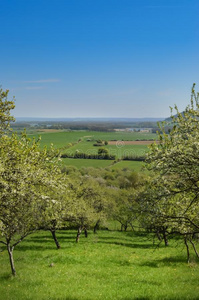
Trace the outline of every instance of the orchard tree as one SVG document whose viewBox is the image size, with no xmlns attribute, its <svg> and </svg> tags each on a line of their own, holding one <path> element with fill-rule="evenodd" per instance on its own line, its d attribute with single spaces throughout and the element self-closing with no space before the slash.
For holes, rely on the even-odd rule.
<svg viewBox="0 0 199 300">
<path fill-rule="evenodd" d="M 70 185 L 67 178 L 64 176 L 60 176 L 59 172 L 56 176 L 56 180 L 57 184 L 56 188 L 50 189 L 52 190 L 47 191 L 45 199 L 42 204 L 42 218 L 40 226 L 40 229 L 49 230 L 51 233 L 57 248 L 58 249 L 62 248 L 61 247 L 56 235 L 56 231 L 62 227 L 63 227 L 64 222 L 66 214 L 67 214 L 71 213 L 71 209 L 72 205 L 71 206 L 72 198 L 72 194 L 69 187 Z"/>
<path fill-rule="evenodd" d="M 40 150 L 38 141 L 28 139 L 25 133 L 20 138 L 15 134 L 7 135 L 7 129 L 9 129 L 10 123 L 14 118 L 10 115 L 10 111 L 15 107 L 14 100 L 8 101 L 8 90 L 4 91 L 0 88 L 0 234 L 1 238 L 0 242 L 6 246 L 9 256 L 12 273 L 14 276 L 16 272 L 14 264 L 13 251 L 15 247 L 28 235 L 43 225 L 47 226 L 47 224 L 52 223 L 55 218 L 58 223 L 58 217 L 61 199 L 66 193 L 66 183 L 65 178 L 56 164 L 57 160 L 57 154 L 52 148 L 48 153 L 46 149 Z"/>
<path fill-rule="evenodd" d="M 1 137 L 0 152 L 0 233 L 2 237 L 0 242 L 6 246 L 9 255 L 11 268 L 13 276 L 16 273 L 14 264 L 13 253 L 14 248 L 28 235 L 41 227 L 45 215 L 46 221 L 51 217 L 50 212 L 53 208 L 53 201 L 58 201 L 57 195 L 63 187 L 58 183 L 63 176 L 57 167 L 55 167 L 52 152 L 51 155 L 45 149 L 40 151 L 38 142 L 29 140 L 24 134 L 21 138 L 13 134 L 10 138 L 6 135 Z"/>
<path fill-rule="evenodd" d="M 97 224 L 105 218 L 105 207 L 106 203 L 105 192 L 98 182 L 93 178 L 89 176 L 85 176 L 83 177 L 78 177 L 71 182 L 70 189 L 70 193 L 71 199 L 70 203 L 66 212 L 65 220 L 69 222 L 72 225 L 77 227 L 78 229 L 76 240 L 76 242 L 79 242 L 80 236 L 83 230 L 87 238 L 87 229 Z"/>
<path fill-rule="evenodd" d="M 199 232 L 199 94 L 195 92 L 195 83 L 192 90 L 190 103 L 182 114 L 175 105 L 175 115 L 171 114 L 171 129 L 169 133 L 165 133 L 165 123 L 160 123 L 159 143 L 153 143 L 147 157 L 147 166 L 148 170 L 153 171 L 154 177 L 146 195 L 148 195 L 145 200 L 148 207 L 148 211 L 154 214 L 156 218 L 163 224 L 170 228 L 171 232 L 181 234 L 184 238 L 188 256 L 189 258 L 188 240 L 195 249 L 192 237 Z"/>
</svg>

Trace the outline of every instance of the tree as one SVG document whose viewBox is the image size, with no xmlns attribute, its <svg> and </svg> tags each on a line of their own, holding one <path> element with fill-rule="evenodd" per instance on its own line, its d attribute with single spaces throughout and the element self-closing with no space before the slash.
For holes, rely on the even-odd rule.
<svg viewBox="0 0 199 300">
<path fill-rule="evenodd" d="M 66 191 L 67 185 L 65 176 L 61 172 L 57 165 L 57 153 L 52 148 L 49 152 L 46 149 L 40 150 L 38 141 L 28 139 L 24 131 L 20 139 L 16 134 L 7 135 L 7 130 L 10 126 L 10 122 L 15 119 L 10 115 L 10 111 L 15 107 L 14 100 L 8 101 L 8 90 L 4 91 L 0 88 L 0 235 L 2 238 L 0 242 L 6 246 L 9 256 L 12 274 L 16 274 L 14 263 L 13 252 L 14 248 L 28 235 L 37 229 L 41 228 L 42 226 L 47 227 L 51 231 L 57 245 L 58 243 L 55 233 L 55 229 L 59 224 L 62 216 L 63 204 L 66 204 Z"/>
<path fill-rule="evenodd" d="M 46 201 L 43 201 L 42 208 L 41 207 L 42 214 L 42 218 L 40 226 L 40 229 L 49 230 L 51 233 L 57 248 L 58 249 L 62 248 L 61 247 L 56 235 L 56 230 L 62 227 L 65 219 L 66 214 L 69 214 L 70 209 L 72 200 L 72 196 L 70 192 L 69 183 L 66 177 L 62 175 L 61 177 L 59 173 L 57 174 L 56 175 L 56 182 L 57 186 L 51 190 L 47 191 L 46 196 Z"/>
<path fill-rule="evenodd" d="M 85 176 L 80 178 L 78 177 L 71 182 L 71 188 L 70 186 L 71 194 L 71 201 L 66 212 L 65 220 L 69 222 L 72 225 L 78 228 L 77 236 L 76 238 L 76 242 L 79 242 L 80 236 L 83 230 L 84 230 L 86 238 L 87 236 L 87 229 L 91 226 L 93 226 L 103 219 L 105 218 L 105 211 L 104 207 L 106 202 L 105 197 L 105 192 L 97 181 L 93 178 L 89 176 Z"/>
<path fill-rule="evenodd" d="M 3 91 L 2 87 L 1 89 L 0 87 L 0 135 L 5 132 L 6 129 L 9 129 L 11 120 L 12 121 L 14 121 L 14 117 L 11 116 L 10 113 L 11 110 L 14 109 L 15 106 L 14 101 L 14 97 L 12 100 L 8 100 L 8 96 L 9 90 Z"/>
<path fill-rule="evenodd" d="M 145 195 L 145 208 L 147 202 L 148 212 L 153 213 L 160 222 L 170 228 L 170 233 L 180 233 L 184 238 L 186 247 L 188 239 L 193 244 L 192 237 L 199 232 L 199 141 L 199 93 L 195 93 L 195 83 L 192 90 L 190 103 L 182 114 L 175 105 L 176 115 L 171 115 L 171 129 L 168 134 L 165 131 L 165 122 L 160 124 L 161 133 L 159 133 L 159 143 L 153 143 L 147 157 L 147 166 L 148 170 L 153 171 L 154 176 L 148 189 Z"/>
<path fill-rule="evenodd" d="M 14 264 L 13 253 L 14 248 L 28 235 L 41 227 L 45 217 L 45 221 L 48 221 L 52 214 L 53 202 L 58 200 L 58 195 L 61 187 L 59 181 L 63 176 L 59 170 L 54 164 L 53 157 L 53 153 L 48 153 L 45 148 L 42 152 L 39 148 L 39 143 L 34 140 L 32 141 L 24 135 L 20 138 L 14 134 L 9 137 L 5 135 L 1 137 L 0 152 L 0 234 L 2 238 L 0 242 L 6 246 L 9 256 L 12 273 L 14 276 L 16 272 Z"/>
</svg>

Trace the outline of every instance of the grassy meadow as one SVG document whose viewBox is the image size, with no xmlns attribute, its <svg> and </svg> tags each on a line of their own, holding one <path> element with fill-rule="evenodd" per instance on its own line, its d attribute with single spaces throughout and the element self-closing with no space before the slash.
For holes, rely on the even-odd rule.
<svg viewBox="0 0 199 300">
<path fill-rule="evenodd" d="M 113 162 L 112 160 L 107 160 L 89 159 L 79 159 L 67 158 L 63 158 L 60 163 L 61 166 L 73 166 L 79 169 L 83 168 L 84 167 L 102 168 L 106 168 L 112 166 Z"/>
<path fill-rule="evenodd" d="M 157 247 L 153 243 L 152 237 L 137 233 L 101 230 L 96 234 L 89 232 L 88 239 L 82 235 L 78 244 L 75 241 L 76 231 L 70 230 L 68 231 L 59 231 L 58 236 L 62 248 L 56 251 L 50 232 L 40 232 L 28 237 L 20 244 L 16 248 L 14 253 L 17 275 L 14 279 L 10 274 L 10 268 L 8 258 L 6 251 L 0 253 L 0 299 L 11 300 L 27 299 L 32 300 L 38 299 L 49 300 L 77 300 L 120 299 L 124 300 L 137 299 L 144 300 L 163 299 L 168 300 L 199 299 L 199 265 L 197 264 L 193 255 L 191 264 L 187 264 L 186 259 L 186 251 L 184 246 L 180 240 L 171 240 L 169 247 L 165 248 L 163 244 Z"/>
<path fill-rule="evenodd" d="M 141 156 L 145 154 L 148 149 L 147 145 L 123 145 L 119 146 L 115 145 L 108 145 L 103 147 L 109 150 L 109 154 L 117 156 L 116 157 L 116 159 L 121 159 L 123 155 L 128 155 Z M 77 144 L 76 144 L 65 151 L 63 152 L 72 155 L 78 150 L 80 152 L 88 154 L 97 154 L 99 147 L 93 146 L 93 142 L 82 141 Z"/>
<path fill-rule="evenodd" d="M 57 148 L 67 147 L 66 146 L 70 143 L 76 143 L 80 138 L 83 142 L 90 138 L 93 142 L 94 141 L 98 139 L 110 141 L 112 140 L 123 141 L 121 140 L 127 141 L 144 140 L 156 139 L 157 135 L 153 133 L 131 132 L 109 132 L 87 131 L 82 130 L 74 131 L 60 131 L 58 130 L 53 132 L 49 131 L 40 131 L 36 133 L 38 134 L 31 134 L 30 137 L 35 136 L 37 139 L 40 135 L 42 137 L 41 142 L 41 146 L 45 146 L 46 145 L 49 147 L 52 142 Z"/>
<path fill-rule="evenodd" d="M 143 170 L 144 163 L 139 161 L 121 161 L 115 162 L 111 160 L 107 160 L 87 159 L 81 159 L 63 158 L 60 163 L 61 167 L 66 166 L 72 166 L 77 168 L 78 169 L 90 167 L 97 168 L 107 168 L 115 170 L 116 169 L 129 169 L 136 172 L 142 172 Z M 147 171 L 145 170 L 144 170 L 145 172 Z"/>
</svg>

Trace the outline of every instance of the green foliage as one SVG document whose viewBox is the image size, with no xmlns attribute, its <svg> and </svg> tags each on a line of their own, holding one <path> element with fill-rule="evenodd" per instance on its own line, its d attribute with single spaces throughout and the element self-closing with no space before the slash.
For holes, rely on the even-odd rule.
<svg viewBox="0 0 199 300">
<path fill-rule="evenodd" d="M 142 206 L 143 211 L 148 211 L 148 218 L 153 220 L 153 226 L 155 223 L 159 226 L 167 227 L 169 233 L 173 233 L 177 232 L 184 236 L 186 244 L 186 238 L 190 238 L 199 231 L 199 146 L 198 142 L 199 140 L 199 94 L 195 92 L 194 85 L 192 91 L 191 101 L 183 113 L 179 112 L 177 107 L 175 107 L 176 115 L 171 115 L 173 127 L 168 134 L 164 131 L 165 124 L 161 122 L 160 127 L 162 133 L 159 133 L 159 144 L 154 143 L 151 147 L 151 151 L 148 153 L 147 162 L 147 166 L 148 170 L 153 171 L 154 175 L 146 192 L 146 198 L 143 202 Z"/>
<path fill-rule="evenodd" d="M 66 221 L 78 227 L 84 227 L 88 228 L 92 225 L 94 226 L 97 221 L 104 218 L 105 214 L 104 205 L 105 207 L 105 190 L 101 188 L 101 183 L 93 177 L 87 175 L 85 176 L 76 176 L 71 183 L 71 205 L 70 209 L 66 211 L 65 216 Z"/>
<path fill-rule="evenodd" d="M 102 159 L 111 160 L 115 160 L 116 156 L 114 155 L 109 154 L 109 151 L 107 149 L 103 148 L 99 148 L 98 151 L 98 153 L 94 153 L 90 154 L 91 153 L 85 153 L 76 148 L 76 150 L 74 154 L 69 154 L 69 151 L 61 155 L 61 158 L 66 158 L 83 159 Z"/>
<path fill-rule="evenodd" d="M 52 150 L 47 152 L 45 149 L 41 151 L 38 141 L 28 139 L 24 133 L 21 138 L 13 134 L 12 136 L 1 136 L 0 153 L 0 232 L 2 239 L 0 242 L 6 245 L 10 256 L 13 262 L 11 265 L 13 275 L 15 275 L 14 263 L 12 255 L 15 246 L 21 242 L 26 236 L 43 225 L 41 224 L 49 222 L 54 219 L 58 212 L 59 195 L 65 186 L 62 180 L 63 176 L 55 163 L 54 156 L 57 154 Z"/>
<path fill-rule="evenodd" d="M 14 109 L 15 106 L 14 101 L 14 97 L 13 100 L 8 100 L 8 96 L 9 90 L 3 91 L 2 87 L 1 89 L 0 87 L 0 135 L 5 132 L 6 129 L 9 129 L 11 120 L 12 121 L 14 121 L 14 119 L 10 114 L 10 110 Z"/>
</svg>

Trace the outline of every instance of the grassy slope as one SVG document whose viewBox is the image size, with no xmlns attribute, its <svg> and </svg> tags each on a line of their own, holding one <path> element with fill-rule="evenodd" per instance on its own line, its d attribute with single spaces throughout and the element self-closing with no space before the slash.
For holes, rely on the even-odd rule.
<svg viewBox="0 0 199 300">
<path fill-rule="evenodd" d="M 79 168 L 86 167 L 100 168 L 104 168 L 108 167 L 112 165 L 113 161 L 109 160 L 105 160 L 89 159 L 77 159 L 63 158 L 61 162 L 61 166 L 73 166 L 79 169 Z"/>
<path fill-rule="evenodd" d="M 151 300 L 156 299 L 180 300 L 187 299 L 199 299 L 199 266 L 195 263 L 192 255 L 192 263 L 188 265 L 186 262 L 186 252 L 183 245 L 179 242 L 172 241 L 170 246 L 166 248 L 162 245 L 160 248 L 155 250 L 152 243 L 146 236 L 140 236 L 130 232 L 124 233 L 113 231 L 101 231 L 96 235 L 91 233 L 87 239 L 82 236 L 79 245 L 74 242 L 76 231 L 70 231 L 66 232 L 60 232 L 58 236 L 62 247 L 60 250 L 56 250 L 53 242 L 50 233 L 46 232 L 35 234 L 29 237 L 15 249 L 15 254 L 16 268 L 18 273 L 16 278 L 11 278 L 7 254 L 6 252 L 0 252 L 0 299 L 12 300 L 25 299 L 48 299 L 53 300 L 58 299 L 69 300 L 120 299 L 124 300 L 137 299 Z M 49 267 L 51 263 L 55 263 L 53 267 Z"/>
<path fill-rule="evenodd" d="M 127 168 L 136 172 L 140 172 L 144 170 L 143 169 L 144 163 L 139 161 L 121 161 L 117 163 L 112 166 L 111 165 L 111 169 L 122 169 Z M 145 171 L 146 173 L 146 170 Z"/>
<path fill-rule="evenodd" d="M 112 169 L 122 169 L 127 168 L 134 171 L 138 172 L 143 171 L 143 162 L 135 161 L 121 161 L 114 164 L 112 160 L 103 160 L 83 159 L 76 159 L 64 158 L 66 159 L 62 159 L 61 164 L 63 166 L 73 166 L 79 168 L 77 169 L 84 167 L 103 168 L 107 168 L 108 167 Z"/>
</svg>

